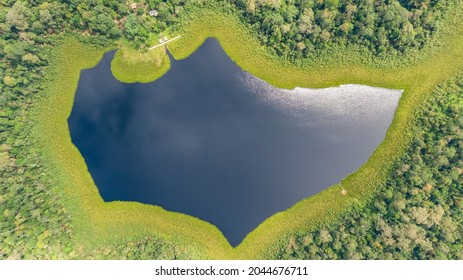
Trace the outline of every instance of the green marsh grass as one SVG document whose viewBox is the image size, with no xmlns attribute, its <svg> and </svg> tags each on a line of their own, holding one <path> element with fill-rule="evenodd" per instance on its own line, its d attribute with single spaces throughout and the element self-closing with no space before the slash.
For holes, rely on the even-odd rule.
<svg viewBox="0 0 463 280">
<path fill-rule="evenodd" d="M 183 257 L 198 259 L 255 259 L 266 258 L 271 250 L 289 233 L 332 220 L 345 210 L 365 203 L 375 192 L 376 187 L 384 182 L 392 164 L 403 152 L 411 140 L 415 109 L 430 95 L 436 85 L 450 78 L 463 68 L 463 31 L 461 24 L 463 18 L 461 4 L 449 18 L 445 29 L 438 36 L 439 44 L 404 58 L 391 61 L 365 57 L 365 52 L 348 48 L 308 61 L 297 66 L 277 58 L 270 54 L 234 16 L 208 10 L 201 10 L 177 31 L 182 38 L 169 44 L 168 48 L 176 59 L 184 59 L 193 52 L 209 37 L 216 37 L 228 55 L 243 69 L 276 86 L 284 88 L 302 87 L 317 88 L 335 86 L 342 84 L 360 84 L 404 90 L 397 112 L 385 139 L 368 161 L 357 171 L 335 185 L 318 194 L 305 199 L 288 209 L 270 217 L 249 234 L 238 247 L 233 248 L 215 226 L 188 215 L 166 211 L 160 207 L 131 202 L 104 202 L 88 171 L 84 159 L 71 141 L 67 120 L 71 111 L 80 70 L 92 67 L 98 63 L 106 49 L 97 49 L 68 38 L 60 47 L 53 64 L 49 69 L 51 79 L 44 98 L 33 112 L 36 123 L 34 133 L 43 151 L 43 157 L 48 173 L 53 175 L 52 180 L 67 199 L 63 202 L 72 214 L 76 245 L 82 252 L 89 252 L 96 248 L 110 247 L 152 235 L 174 244 Z M 167 54 L 161 52 L 158 57 L 162 62 L 154 72 L 151 64 L 138 67 L 138 62 L 144 54 L 133 54 L 133 58 L 123 56 L 125 50 L 130 55 L 131 50 L 123 49 L 113 62 L 112 69 L 117 78 L 125 82 L 150 81 L 160 76 L 168 70 Z M 342 189 L 348 190 L 346 195 L 341 194 Z"/>
</svg>

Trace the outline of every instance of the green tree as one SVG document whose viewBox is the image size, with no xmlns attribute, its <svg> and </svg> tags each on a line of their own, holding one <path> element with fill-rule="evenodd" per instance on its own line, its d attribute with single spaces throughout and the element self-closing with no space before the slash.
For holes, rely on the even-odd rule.
<svg viewBox="0 0 463 280">
<path fill-rule="evenodd" d="M 8 12 L 6 16 L 6 22 L 16 29 L 20 31 L 26 30 L 29 26 L 28 19 L 30 18 L 31 14 L 29 10 L 26 6 L 24 2 L 20 1 L 14 3 L 12 7 Z"/>
</svg>

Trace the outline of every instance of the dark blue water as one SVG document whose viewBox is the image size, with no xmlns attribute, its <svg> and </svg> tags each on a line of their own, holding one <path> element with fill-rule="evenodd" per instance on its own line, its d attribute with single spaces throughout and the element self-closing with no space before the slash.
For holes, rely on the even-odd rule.
<svg viewBox="0 0 463 280">
<path fill-rule="evenodd" d="M 338 182 L 365 162 L 382 140 L 392 119 L 400 94 L 396 92 L 359 86 L 350 86 L 319 91 L 300 89 L 290 91 L 277 89 L 244 72 L 229 59 L 216 40 L 210 39 L 193 54 L 183 61 L 171 60 L 171 70 L 157 81 L 147 84 L 127 84 L 117 81 L 111 74 L 110 65 L 114 52 L 107 53 L 96 67 L 82 71 L 69 124 L 72 140 L 84 157 L 90 172 L 105 201 L 136 201 L 161 206 L 167 210 L 181 212 L 198 217 L 217 226 L 234 246 L 239 244 L 246 234 L 271 215 Z"/>
</svg>

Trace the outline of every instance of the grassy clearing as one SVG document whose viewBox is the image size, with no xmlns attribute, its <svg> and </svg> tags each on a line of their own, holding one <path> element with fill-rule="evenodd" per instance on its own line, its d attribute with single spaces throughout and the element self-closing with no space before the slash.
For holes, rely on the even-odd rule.
<svg viewBox="0 0 463 280">
<path fill-rule="evenodd" d="M 354 50 L 333 53 L 331 57 L 320 57 L 320 61 L 311 61 L 302 66 L 291 65 L 269 56 L 264 48 L 246 30 L 236 18 L 211 11 L 202 11 L 181 29 L 182 38 L 169 44 L 169 49 L 176 59 L 185 58 L 193 52 L 209 37 L 217 38 L 229 56 L 243 69 L 279 87 L 292 88 L 296 86 L 318 88 L 350 83 L 363 84 L 405 90 L 394 120 L 384 141 L 365 165 L 342 181 L 341 185 L 336 185 L 318 194 L 300 202 L 286 211 L 275 214 L 252 231 L 239 246 L 233 249 L 215 226 L 187 215 L 165 211 L 159 207 L 130 202 L 103 202 L 79 152 L 71 142 L 67 121 L 71 110 L 80 70 L 91 67 L 97 63 L 105 50 L 94 49 L 71 40 L 61 46 L 51 74 L 54 78 L 47 91 L 47 97 L 34 112 L 37 124 L 34 132 L 44 151 L 44 158 L 49 174 L 53 174 L 57 185 L 69 199 L 65 203 L 73 215 L 77 244 L 82 244 L 82 250 L 87 251 L 99 247 L 112 246 L 131 240 L 136 240 L 148 235 L 153 235 L 176 244 L 185 255 L 194 258 L 266 258 L 266 253 L 282 236 L 301 228 L 325 222 L 338 216 L 343 210 L 358 204 L 363 204 L 374 192 L 376 187 L 383 182 L 392 163 L 403 151 L 409 142 L 413 133 L 410 129 L 416 107 L 429 95 L 436 84 L 456 74 L 463 67 L 463 30 L 460 22 L 463 17 L 460 6 L 447 24 L 448 29 L 441 34 L 441 46 L 423 52 L 423 59 L 418 63 L 412 64 L 408 61 L 387 63 L 379 61 L 373 62 Z M 133 63 L 134 72 L 126 71 L 122 74 L 118 71 L 124 69 L 123 65 L 137 59 L 125 59 L 122 54 L 112 67 L 119 79 L 127 81 L 147 81 L 152 79 L 145 71 L 138 71 L 138 63 Z M 348 190 L 346 195 L 341 194 L 342 189 Z"/>
<path fill-rule="evenodd" d="M 129 83 L 139 82 L 146 83 L 153 81 L 164 75 L 170 68 L 170 61 L 165 52 L 165 48 L 161 47 L 150 51 L 144 52 L 137 51 L 126 44 L 121 44 L 111 64 L 111 70 L 114 76 L 122 82 Z"/>
</svg>

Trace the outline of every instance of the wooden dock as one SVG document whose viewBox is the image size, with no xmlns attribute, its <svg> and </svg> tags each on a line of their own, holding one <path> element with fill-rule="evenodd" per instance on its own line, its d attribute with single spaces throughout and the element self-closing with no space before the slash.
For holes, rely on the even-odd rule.
<svg viewBox="0 0 463 280">
<path fill-rule="evenodd" d="M 148 51 L 155 49 L 168 43 L 172 41 L 180 38 L 182 36 L 178 35 L 180 36 L 177 36 L 173 38 L 159 44 L 149 48 Z"/>
</svg>

